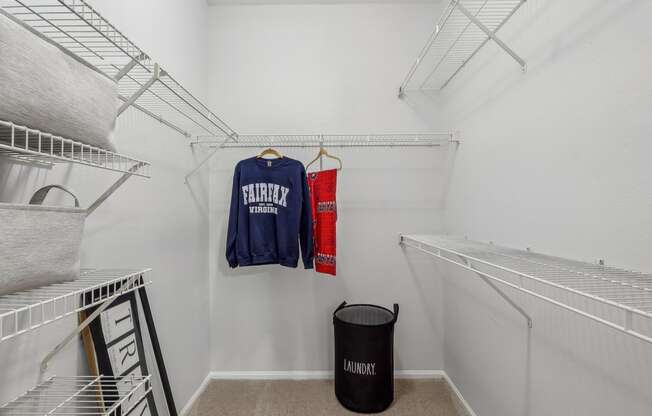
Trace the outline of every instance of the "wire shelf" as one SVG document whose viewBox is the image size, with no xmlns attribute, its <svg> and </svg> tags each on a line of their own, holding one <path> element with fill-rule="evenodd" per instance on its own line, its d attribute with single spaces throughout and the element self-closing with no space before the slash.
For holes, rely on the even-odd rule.
<svg viewBox="0 0 652 416">
<path fill-rule="evenodd" d="M 409 147 L 435 147 L 445 145 L 454 141 L 452 132 L 444 133 L 402 134 L 381 134 L 377 135 L 371 134 L 360 135 L 332 134 L 328 135 L 322 134 L 296 135 L 281 134 L 239 135 L 237 143 L 226 136 L 214 137 L 200 137 L 192 144 L 206 144 L 226 148 L 273 147 L 281 148 L 286 147 Z"/>
<path fill-rule="evenodd" d="M 204 134 L 218 135 L 216 134 L 236 135 L 232 129 L 155 62 L 144 52 L 83 0 L 0 0 L 0 5 L 6 11 L 44 37 L 114 80 L 118 81 L 120 97 L 125 103 L 120 112 L 131 105 L 184 135 L 188 137 Z"/>
<path fill-rule="evenodd" d="M 143 402 L 151 391 L 151 385 L 150 376 L 127 376 L 122 378 L 106 376 L 79 376 L 75 377 L 53 377 L 33 388 L 12 401 L 0 407 L 0 416 L 34 416 L 57 415 L 96 415 L 107 416 L 127 415 Z"/>
<path fill-rule="evenodd" d="M 149 177 L 149 163 L 76 141 L 8 122 L 0 120 L 0 155 L 24 162 L 47 164 L 62 162 L 70 162 L 117 172 L 128 173 L 143 177 Z"/>
<path fill-rule="evenodd" d="M 49 285 L 36 289 L 0 296 L 0 342 L 4 341 L 70 315 L 75 314 L 87 308 L 96 306 L 106 301 L 145 286 L 152 283 L 144 280 L 144 276 L 150 269 L 137 271 L 129 270 L 107 270 L 83 269 L 78 280 L 57 284 Z"/>
<path fill-rule="evenodd" d="M 501 247 L 495 245 L 470 241 L 466 239 L 432 235 L 401 235 L 401 243 L 478 274 L 485 278 L 583 316 L 652 344 L 651 324 L 652 312 L 652 275 L 607 266 L 566 259 L 532 252 Z"/>
<path fill-rule="evenodd" d="M 408 90 L 439 90 L 445 88 L 460 71 L 478 52 L 485 45 L 492 39 L 518 62 L 525 70 L 525 62 L 497 37 L 496 32 L 504 25 L 526 0 L 451 0 L 445 9 L 434 30 L 407 75 L 399 90 L 399 95 Z"/>
</svg>

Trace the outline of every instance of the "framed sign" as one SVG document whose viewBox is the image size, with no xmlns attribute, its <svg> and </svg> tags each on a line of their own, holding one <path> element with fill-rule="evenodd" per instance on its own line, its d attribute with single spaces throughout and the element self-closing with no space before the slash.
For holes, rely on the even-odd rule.
<svg viewBox="0 0 652 416">
<path fill-rule="evenodd" d="M 112 376 L 125 381 L 123 385 L 119 380 L 115 385 L 121 396 L 130 390 L 126 380 L 133 376 L 139 377 L 149 375 L 139 321 L 137 301 L 134 292 L 119 297 L 88 326 L 88 333 L 83 338 L 91 372 L 101 375 Z M 156 405 L 151 391 L 145 400 L 141 400 L 142 396 L 136 395 L 129 397 L 121 406 L 120 416 L 158 416 Z M 113 405 L 111 397 L 107 395 L 104 399 L 105 406 L 109 407 Z M 91 308 L 85 312 L 89 315 L 95 309 Z"/>
<path fill-rule="evenodd" d="M 95 375 L 106 375 L 125 380 L 133 376 L 144 376 L 149 375 L 139 317 L 138 301 L 133 291 L 116 298 L 82 333 L 83 339 L 90 370 Z M 177 416 L 177 412 L 169 382 L 145 286 L 138 288 L 140 301 L 147 326 L 150 343 L 156 360 L 157 367 L 170 416 Z M 120 407 L 128 413 L 115 415 L 117 416 L 158 416 L 155 400 L 150 390 L 145 401 L 135 395 Z M 82 320 L 97 308 L 90 308 L 80 313 Z M 108 407 L 112 404 L 109 399 L 104 401 Z M 116 386 L 121 392 L 120 381 Z M 138 400 L 142 401 L 137 404 L 133 402 Z M 126 383 L 122 388 L 127 389 Z"/>
</svg>

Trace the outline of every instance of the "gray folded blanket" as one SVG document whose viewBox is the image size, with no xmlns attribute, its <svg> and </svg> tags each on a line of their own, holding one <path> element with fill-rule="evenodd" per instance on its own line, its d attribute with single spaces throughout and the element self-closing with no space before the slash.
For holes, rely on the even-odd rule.
<svg viewBox="0 0 652 416">
<path fill-rule="evenodd" d="M 54 45 L 36 35 L 4 14 L 0 12 L 0 119 L 89 144 L 108 150 L 115 150 L 111 142 L 119 103 L 117 86 L 115 82 L 78 61 Z"/>
</svg>

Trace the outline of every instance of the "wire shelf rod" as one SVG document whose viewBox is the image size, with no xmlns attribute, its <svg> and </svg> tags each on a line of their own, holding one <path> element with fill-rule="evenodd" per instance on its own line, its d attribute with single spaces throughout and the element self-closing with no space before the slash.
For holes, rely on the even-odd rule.
<svg viewBox="0 0 652 416">
<path fill-rule="evenodd" d="M 64 34 L 68 38 L 74 41 L 82 47 L 86 49 L 101 59 L 101 55 L 97 54 L 91 49 L 87 47 L 76 39 L 71 35 L 62 29 L 52 23 L 42 14 L 35 11 L 32 7 L 25 5 L 25 3 L 19 0 L 14 0 L 18 3 L 23 7 L 39 18 L 43 21 L 47 23 L 58 31 L 52 33 L 60 33 Z"/>
<path fill-rule="evenodd" d="M 151 58 L 99 13 L 83 0 L 0 0 L 4 10 L 23 23 L 40 36 L 50 41 L 108 77 L 117 80 L 120 95 L 129 97 L 136 80 L 142 84 L 143 74 L 147 74 L 147 78 L 151 78 L 156 65 Z M 233 135 L 235 131 L 187 89 L 162 69 L 162 76 L 147 89 L 153 96 L 137 100 L 132 105 L 147 115 L 156 119 L 187 137 L 202 134 L 220 134 Z M 128 69 L 129 74 L 135 74 L 132 78 L 120 77 L 121 72 L 130 62 L 134 65 Z"/>
<path fill-rule="evenodd" d="M 150 163 L 97 147 L 24 126 L 0 120 L 0 154 L 9 157 L 46 163 L 69 162 L 118 172 L 127 173 L 136 164 L 140 165 L 139 169 L 132 173 L 137 176 L 148 177 Z"/>
<path fill-rule="evenodd" d="M 179 109 L 176 105 L 172 104 L 171 100 L 167 100 L 163 98 L 161 94 L 159 94 L 152 89 L 148 89 L 147 93 L 148 93 L 157 98 L 172 108 L 177 111 L 184 117 L 188 120 L 193 123 L 198 127 L 201 128 L 204 133 L 212 133 L 209 129 L 205 127 L 192 118 L 190 115 L 186 114 Z M 155 82 L 158 82 L 165 86 L 169 89 L 165 83 L 159 79 Z M 129 78 L 142 85 L 141 82 L 137 81 L 132 77 L 128 75 Z M 146 97 L 142 97 L 145 98 L 137 101 L 140 103 L 142 103 Z M 224 131 L 220 127 L 219 130 Z"/>
<path fill-rule="evenodd" d="M 442 255 L 441 252 L 434 252 L 427 249 L 421 244 L 410 242 L 410 237 L 406 236 L 401 236 L 401 244 L 405 245 L 449 263 L 455 265 L 491 280 L 516 290 L 527 294 L 539 299 L 550 303 L 572 312 L 593 320 L 610 327 L 627 333 L 647 342 L 652 343 L 652 337 L 650 337 L 627 330 L 624 325 L 621 326 L 605 319 L 593 315 L 576 308 L 569 306 L 550 297 L 543 295 L 519 285 L 477 270 Z"/>
<path fill-rule="evenodd" d="M 649 287 L 642 288 L 602 281 L 598 288 L 576 285 L 577 280 L 584 283 L 595 269 L 595 265 L 530 252 L 504 248 L 490 244 L 485 244 L 444 236 L 401 235 L 401 244 L 409 246 L 448 262 L 483 275 L 496 282 L 568 310 L 650 343 L 652 343 L 652 334 L 643 333 L 643 328 L 632 329 L 633 316 L 642 319 L 652 318 L 652 294 Z M 564 284 L 552 282 L 538 274 L 529 274 L 518 268 L 519 264 L 500 262 L 490 255 L 497 254 L 505 255 L 508 261 L 515 253 L 519 253 L 518 258 L 526 265 L 533 261 L 543 270 L 546 266 L 558 271 L 558 264 L 575 264 L 575 270 L 566 270 L 569 278 Z M 585 300 L 595 302 L 615 309 L 622 318 L 622 322 L 614 319 L 613 315 L 600 316 L 597 312 L 589 312 L 581 307 L 572 306 L 567 295 L 572 295 Z M 491 274 L 489 270 L 505 273 L 512 278 Z M 465 264 L 451 258 L 452 255 L 465 260 Z M 550 259 L 545 263 L 541 263 L 541 258 Z M 641 274 L 632 272 L 632 278 Z M 468 265 L 481 265 L 480 269 Z M 582 270 L 583 263 L 588 271 Z"/>
<path fill-rule="evenodd" d="M 35 329 L 54 321 L 79 312 L 90 307 L 96 306 L 118 296 L 151 284 L 151 281 L 144 281 L 144 275 L 149 272 L 149 268 L 140 271 L 118 270 L 102 270 L 84 269 L 78 280 L 43 287 L 29 291 L 25 291 L 0 297 L 0 342 Z"/>
<path fill-rule="evenodd" d="M 107 416 L 117 415 L 119 411 L 123 414 L 128 414 L 146 398 L 152 391 L 150 376 L 137 376 L 115 377 L 102 375 L 100 376 L 53 377 L 40 384 L 0 407 L 0 416 L 82 415 Z"/>
<path fill-rule="evenodd" d="M 454 142 L 452 132 L 444 133 L 404 134 L 365 134 L 361 135 L 331 134 L 292 134 L 268 135 L 264 134 L 252 135 L 239 135 L 237 142 L 224 143 L 224 137 L 215 138 L 210 136 L 201 136 L 191 144 L 196 145 L 200 144 L 212 146 L 220 146 L 224 148 L 282 147 L 408 147 L 412 146 L 435 147 Z"/>
<path fill-rule="evenodd" d="M 454 49 L 459 43 L 462 37 L 473 23 L 470 19 L 465 24 L 461 25 L 461 29 L 459 34 L 453 39 L 451 45 L 445 50 L 440 58 L 421 84 L 420 89 L 424 88 L 432 76 L 441 65 L 445 61 L 446 57 L 450 55 Z M 485 1 L 475 14 L 480 13 L 487 3 L 487 1 Z M 451 13 L 455 11 L 453 6 Z M 458 49 L 458 53 L 463 51 Z"/>
<path fill-rule="evenodd" d="M 458 74 L 477 54 L 491 39 L 491 37 L 487 36 L 481 42 L 468 56 L 463 58 L 463 61 L 460 65 L 449 77 L 442 85 L 440 89 L 445 88 Z M 498 32 L 511 18 L 516 12 L 525 2 L 526 0 L 522 1 L 507 14 L 507 16 L 498 23 L 494 22 L 488 22 L 490 26 L 495 25 L 494 33 Z M 525 62 L 519 62 L 522 66 L 523 69 L 525 69 Z"/>
<path fill-rule="evenodd" d="M 365 134 L 361 135 L 347 134 L 263 134 L 237 135 L 236 139 L 223 136 L 200 136 L 190 145 L 207 145 L 214 148 L 196 167 L 185 176 L 185 183 L 189 184 L 189 179 L 195 174 L 222 149 L 235 148 L 262 148 L 266 147 L 287 148 L 358 147 L 385 147 L 389 148 L 406 147 L 439 147 L 446 144 L 459 143 L 451 132 L 430 132 L 432 133 L 392 134 Z"/>
<path fill-rule="evenodd" d="M 491 266 L 504 271 L 518 275 L 522 277 L 526 277 L 535 281 L 558 289 L 562 289 L 571 293 L 585 297 L 591 300 L 598 301 L 602 303 L 622 309 L 628 310 L 631 309 L 607 299 L 603 299 L 590 293 L 585 293 L 567 284 L 565 285 L 552 282 L 512 269 L 499 265 L 493 264 Z M 484 261 L 475 257 L 465 256 L 467 258 L 474 261 L 483 263 Z M 641 312 L 642 311 L 631 310 L 632 312 L 646 316 L 649 315 Z M 442 249 L 443 251 L 454 252 L 448 249 Z"/>
<path fill-rule="evenodd" d="M 405 92 L 413 89 L 421 91 L 440 90 L 446 87 L 452 80 L 483 47 L 491 40 L 518 62 L 525 71 L 525 61 L 506 45 L 496 34 L 513 16 L 526 0 L 450 0 L 433 30 L 408 71 L 399 89 L 399 97 L 403 96 Z M 416 87 L 410 88 L 415 83 Z"/>
<path fill-rule="evenodd" d="M 517 259 L 524 262 L 528 262 L 533 264 L 539 266 L 539 268 L 534 270 L 541 270 L 542 267 L 551 268 L 555 269 L 562 273 L 570 273 L 578 275 L 590 279 L 595 279 L 604 283 L 617 283 L 621 285 L 627 286 L 631 286 L 631 284 L 622 282 L 616 282 L 612 281 L 607 278 L 595 274 L 589 271 L 585 271 L 575 270 L 574 269 L 548 263 L 544 263 L 539 261 L 535 261 L 535 259 L 531 259 L 525 258 L 521 256 L 514 256 L 503 253 L 493 253 L 500 256 L 513 259 Z M 640 287 L 645 290 L 651 290 L 651 288 Z M 578 282 L 576 278 L 574 281 L 571 277 L 571 281 Z M 537 273 L 541 273 L 540 271 Z"/>
</svg>

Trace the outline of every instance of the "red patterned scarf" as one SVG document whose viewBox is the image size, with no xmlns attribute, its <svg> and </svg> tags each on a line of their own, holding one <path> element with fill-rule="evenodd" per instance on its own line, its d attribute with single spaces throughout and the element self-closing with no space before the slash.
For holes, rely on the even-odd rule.
<svg viewBox="0 0 652 416">
<path fill-rule="evenodd" d="M 336 232 L 337 210 L 336 198 L 337 170 L 333 169 L 316 172 L 311 172 L 307 174 L 308 184 L 310 189 L 313 223 L 313 235 L 315 259 L 315 267 L 318 272 L 336 275 Z"/>
</svg>

